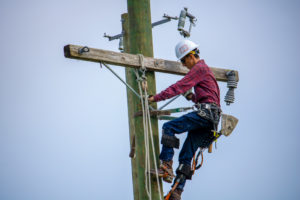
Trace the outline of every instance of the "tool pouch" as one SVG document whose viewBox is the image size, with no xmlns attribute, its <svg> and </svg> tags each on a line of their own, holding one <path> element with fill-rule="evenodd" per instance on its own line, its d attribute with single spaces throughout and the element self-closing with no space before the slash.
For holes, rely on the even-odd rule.
<svg viewBox="0 0 300 200">
<path fill-rule="evenodd" d="M 238 122 L 238 119 L 235 117 L 231 115 L 223 114 L 222 113 L 221 127 L 221 131 L 220 131 L 222 135 L 228 136 L 232 133 Z"/>
</svg>

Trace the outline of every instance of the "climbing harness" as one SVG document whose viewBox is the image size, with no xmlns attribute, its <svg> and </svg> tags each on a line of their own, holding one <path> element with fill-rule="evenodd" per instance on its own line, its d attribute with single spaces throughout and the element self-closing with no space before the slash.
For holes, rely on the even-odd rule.
<svg viewBox="0 0 300 200">
<path fill-rule="evenodd" d="M 196 104 L 195 105 L 195 109 L 196 107 L 198 111 L 198 115 L 205 119 L 209 120 L 213 125 L 213 131 L 212 129 L 213 135 L 210 139 L 206 142 L 211 143 L 211 139 L 215 141 L 215 148 L 217 148 L 217 142 L 216 138 L 217 134 L 217 129 L 222 111 L 219 107 L 219 106 L 214 103 L 198 103 Z M 208 145 L 206 144 L 202 145 L 204 146 Z M 211 152 L 210 149 L 209 152 Z"/>
<path fill-rule="evenodd" d="M 205 119 L 209 120 L 211 122 L 215 125 L 217 125 L 219 123 L 219 119 L 222 112 L 222 110 L 216 104 L 212 103 L 199 103 L 195 104 L 195 107 L 198 111 L 198 115 Z M 216 127 L 213 128 L 216 129 Z"/>
</svg>

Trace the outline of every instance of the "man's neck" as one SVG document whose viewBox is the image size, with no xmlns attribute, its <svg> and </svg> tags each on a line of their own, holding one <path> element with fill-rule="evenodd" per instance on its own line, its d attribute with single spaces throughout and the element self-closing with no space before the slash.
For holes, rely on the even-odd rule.
<svg viewBox="0 0 300 200">
<path fill-rule="evenodd" d="M 188 69 L 192 69 L 200 60 L 200 58 L 195 58 L 193 59 L 194 65 L 190 68 Z"/>
</svg>

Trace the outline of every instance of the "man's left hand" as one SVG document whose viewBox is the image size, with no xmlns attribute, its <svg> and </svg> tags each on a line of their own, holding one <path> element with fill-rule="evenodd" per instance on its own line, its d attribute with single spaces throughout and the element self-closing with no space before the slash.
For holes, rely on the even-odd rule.
<svg viewBox="0 0 300 200">
<path fill-rule="evenodd" d="M 192 93 L 188 94 L 185 98 L 189 101 L 192 100 L 193 94 L 194 93 Z"/>
</svg>

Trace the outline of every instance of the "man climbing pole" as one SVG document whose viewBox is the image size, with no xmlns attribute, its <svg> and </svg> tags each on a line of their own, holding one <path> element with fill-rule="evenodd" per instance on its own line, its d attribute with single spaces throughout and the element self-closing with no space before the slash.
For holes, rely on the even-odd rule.
<svg viewBox="0 0 300 200">
<path fill-rule="evenodd" d="M 192 176 L 191 161 L 198 148 L 206 148 L 213 142 L 214 138 L 212 131 L 216 131 L 218 125 L 221 112 L 220 105 L 220 91 L 216 80 L 211 70 L 201 58 L 200 60 L 198 45 L 191 41 L 187 40 L 183 40 L 176 45 L 175 49 L 176 55 L 183 65 L 189 69 L 189 72 L 180 80 L 155 96 L 151 96 L 148 98 L 149 102 L 156 102 L 168 99 L 179 94 L 184 94 L 187 100 L 192 100 L 195 104 L 197 110 L 184 115 L 178 118 L 165 123 L 162 128 L 162 136 L 161 140 L 162 148 L 160 155 L 161 164 L 157 173 L 165 181 L 171 183 L 174 177 L 172 168 L 174 152 L 174 148 L 179 148 L 179 139 L 174 135 L 185 132 L 189 132 L 183 145 L 179 155 L 179 166 L 176 171 L 176 175 L 169 198 L 169 200 L 180 200 L 186 180 L 186 179 L 190 180 Z M 151 174 L 155 174 L 155 170 L 151 170 Z M 195 94 L 193 94 L 191 90 L 193 87 Z"/>
</svg>

